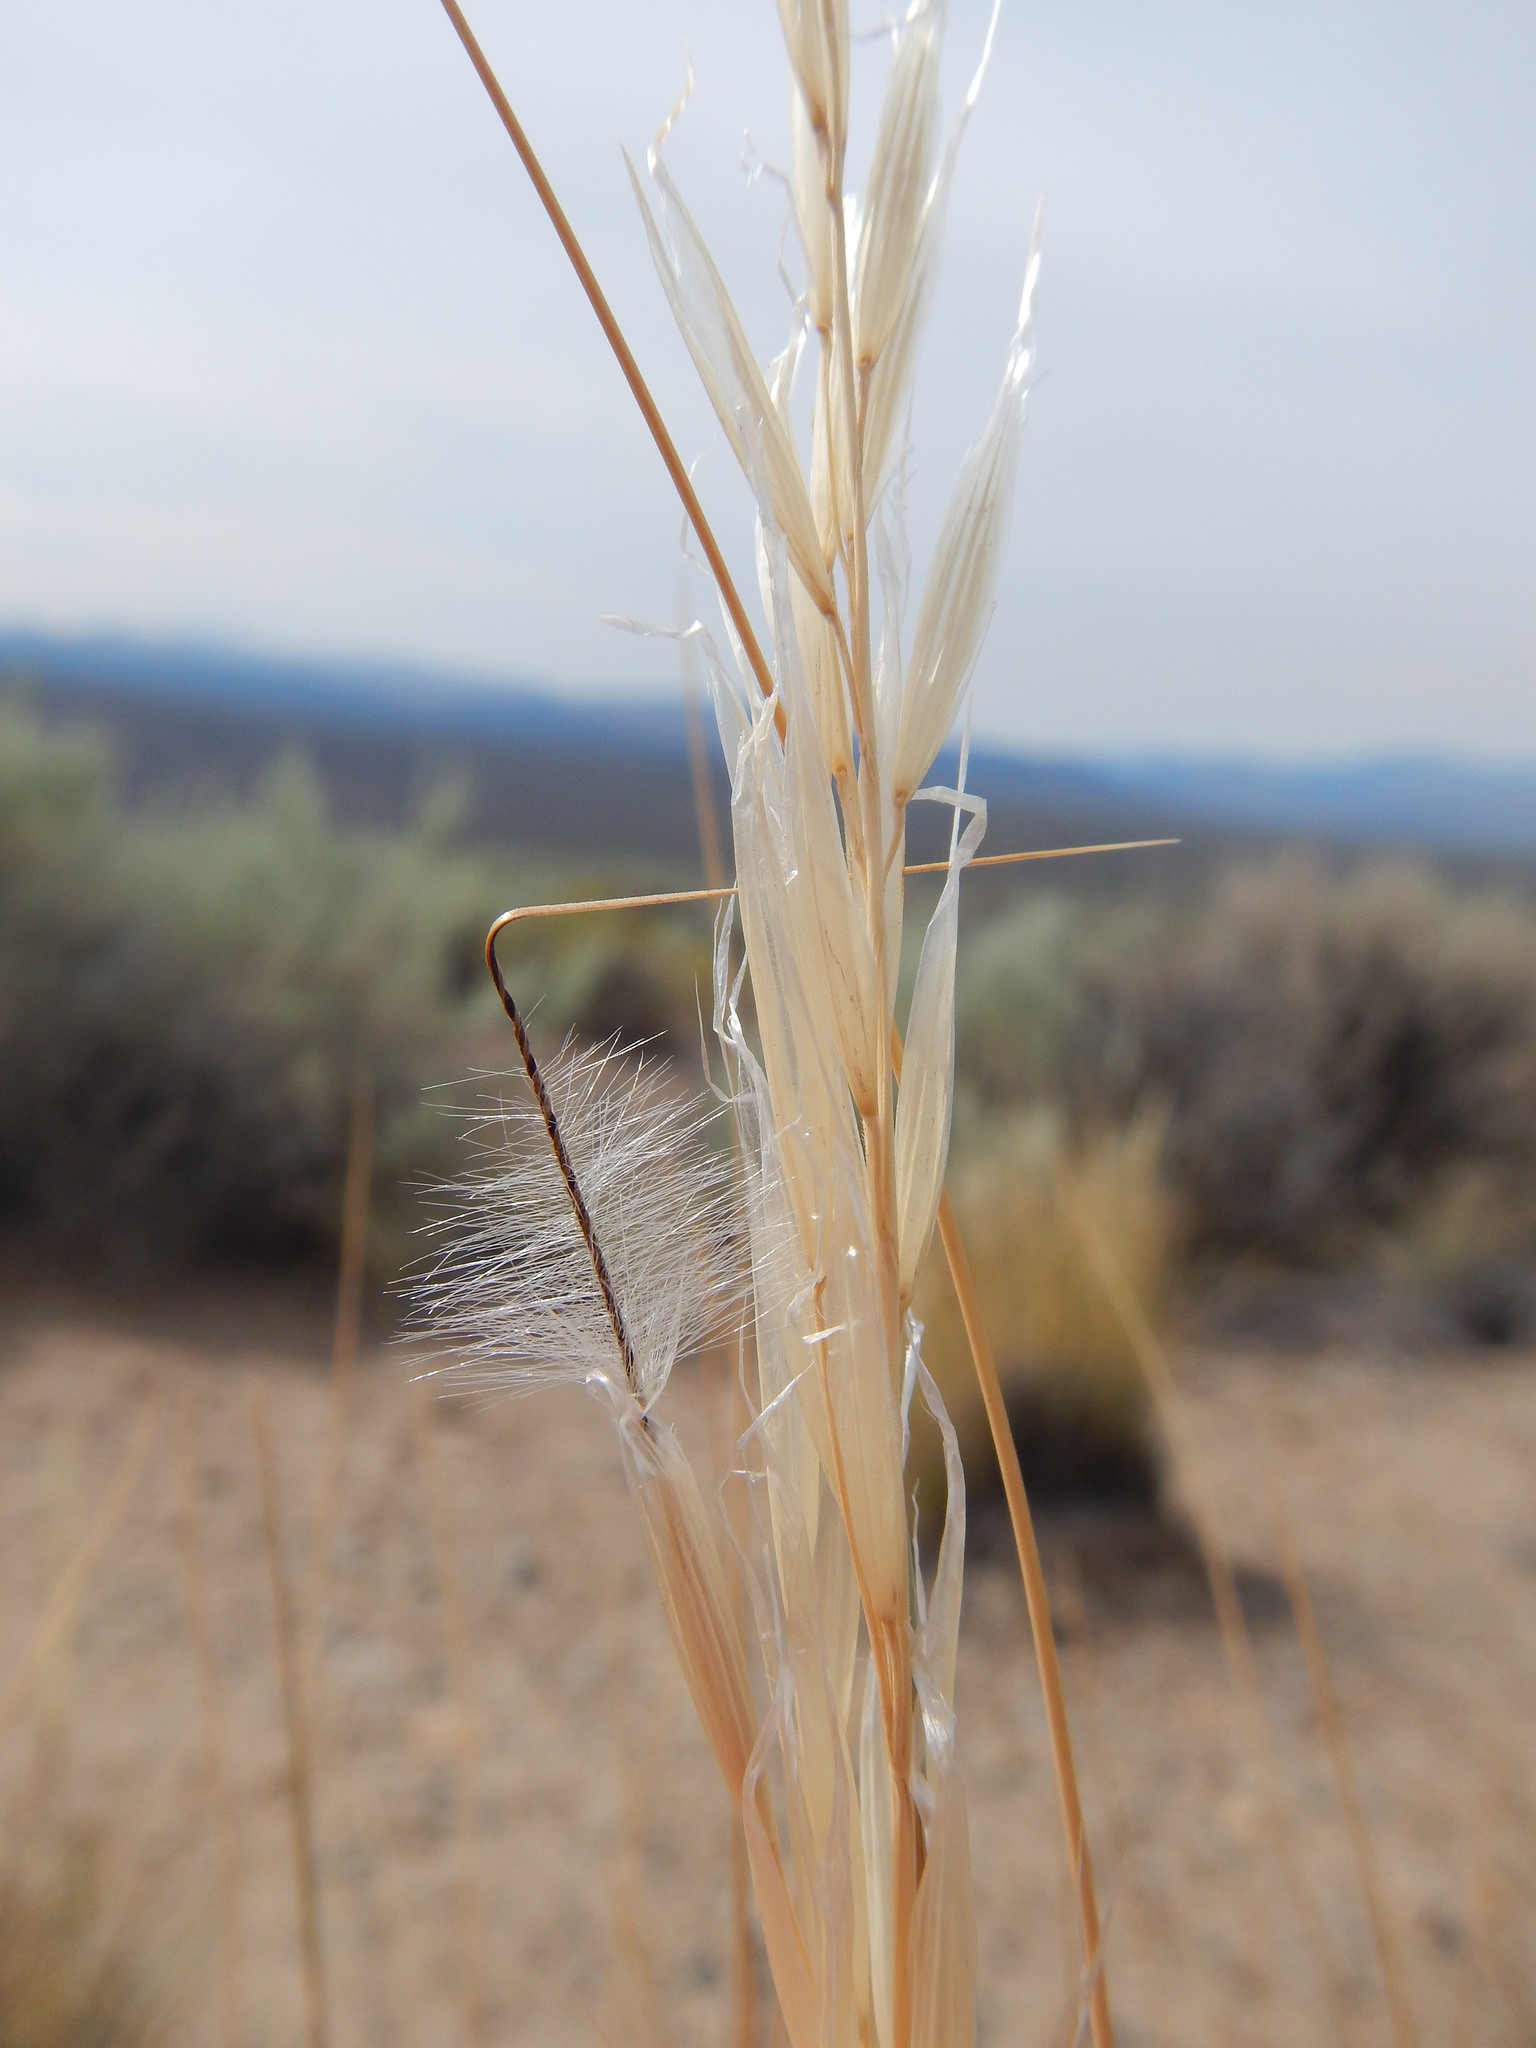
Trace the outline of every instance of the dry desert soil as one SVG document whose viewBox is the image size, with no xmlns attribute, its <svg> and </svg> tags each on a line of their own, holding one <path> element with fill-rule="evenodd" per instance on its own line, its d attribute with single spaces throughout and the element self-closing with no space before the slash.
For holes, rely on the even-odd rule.
<svg viewBox="0 0 1536 2048">
<path fill-rule="evenodd" d="M 720 2044 L 774 2040 L 763 1996 L 755 2032 L 742 2019 L 730 1814 L 674 1665 L 603 1412 L 575 1393 L 484 1406 L 427 1398 L 401 1348 L 365 1347 L 331 1462 L 333 1399 L 322 1309 L 260 1290 L 179 1290 L 173 1303 L 110 1307 L 12 1286 L 0 1346 L 0 1989 L 33 1966 L 6 1935 L 53 1911 L 82 1982 L 106 1955 L 120 2010 L 142 2005 L 145 2040 L 282 2045 L 312 2039 L 307 1986 L 337 2048 L 432 2044 Z M 1183 1411 L 1243 1595 L 1258 1693 L 1237 1686 L 1176 1500 L 1162 1522 L 1081 1514 L 1046 1529 L 1069 1695 L 1107 1918 L 1107 1961 L 1122 2043 L 1530 2043 L 1536 2039 L 1536 1360 L 1330 1352 L 1301 1359 L 1228 1348 L 1182 1361 Z M 1044 1722 L 1017 1577 L 974 1502 L 979 1537 L 968 1575 L 959 1701 L 980 1920 L 980 2041 L 1042 2048 L 1075 2038 L 1079 1979 Z M 262 1403 L 270 1428 L 313 1851 L 313 1936 L 306 1978 L 279 1618 L 257 1451 Z M 1278 1558 L 1276 1506 L 1288 1517 L 1311 1590 L 1377 1890 L 1376 1920 Z M 668 1393 L 697 1432 L 719 1425 L 701 1368 Z"/>
</svg>

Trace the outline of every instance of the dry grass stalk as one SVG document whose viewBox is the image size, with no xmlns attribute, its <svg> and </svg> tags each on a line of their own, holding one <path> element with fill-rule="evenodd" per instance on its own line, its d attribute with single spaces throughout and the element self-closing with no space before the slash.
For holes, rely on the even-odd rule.
<svg viewBox="0 0 1536 2048">
<path fill-rule="evenodd" d="M 312 1707 L 318 1702 L 322 1669 L 322 1647 L 331 1558 L 340 1506 L 348 1420 L 360 1341 L 372 1180 L 373 1099 L 371 1087 L 361 1082 L 354 1092 L 350 1119 L 325 1453 L 300 1604 L 302 1633 L 307 1643 L 305 1691 Z"/>
<path fill-rule="evenodd" d="M 1369 1920 L 1397 2048 L 1417 2048 L 1418 2034 L 1403 1956 L 1378 1866 L 1352 1756 L 1318 1627 L 1310 1590 L 1297 1550 L 1293 1528 L 1278 1482 L 1272 1493 L 1272 1510 L 1286 1587 L 1305 1654 L 1319 1720 L 1327 1745 Z"/>
<path fill-rule="evenodd" d="M 758 2048 L 757 1948 L 751 1915 L 751 1875 L 744 1833 L 733 1825 L 730 1844 L 732 1924 L 731 1974 L 734 2040 L 737 2048 Z"/>
<path fill-rule="evenodd" d="M 1042 1684 L 1069 1871 L 1074 1874 L 1078 1923 L 1081 1937 L 1082 2005 L 1088 2014 L 1095 2048 L 1113 2040 L 1091 1855 L 1084 1823 L 1067 1712 L 1045 1578 L 1017 1452 L 992 1351 L 963 1243 L 947 1192 L 940 1203 L 939 1228 L 976 1369 L 1003 1484 L 1022 1578 L 1034 1649 Z"/>
<path fill-rule="evenodd" d="M 372 1173 L 373 1101 L 371 1089 L 365 1081 L 357 1086 L 352 1100 L 344 1193 L 337 1304 L 333 1343 L 333 1380 L 349 1384 L 359 1350 Z"/>
<path fill-rule="evenodd" d="M 142 1474 L 151 1449 L 158 1418 L 152 1409 L 144 1410 L 119 1461 L 111 1483 L 79 1548 L 57 1581 L 22 1658 L 0 1694 L 0 1736 L 5 1733 L 41 1673 L 45 1671 L 58 1645 L 67 1638 L 82 1596 L 102 1558 Z"/>
<path fill-rule="evenodd" d="M 742 1172 L 734 1190 L 656 1086 L 607 1058 L 540 1063 L 496 959 L 494 928 L 486 951 L 537 1110 L 503 1102 L 479 1123 L 488 1162 L 465 1194 L 447 1198 L 442 1253 L 421 1289 L 424 1307 L 476 1371 L 516 1382 L 583 1377 L 609 1399 L 665 1614 L 701 1723 L 740 1810 L 759 1918 L 783 2022 L 793 2048 L 961 2048 L 974 2039 L 976 1954 L 965 1807 L 955 1763 L 954 1690 L 966 1508 L 959 1449 L 910 1312 L 913 1284 L 940 1210 L 953 1089 L 955 953 L 960 879 L 984 830 L 985 806 L 958 789 L 921 787 L 964 702 L 994 598 L 1033 354 L 1034 247 L 992 417 L 961 473 L 903 654 L 905 600 L 898 463 L 917 335 L 927 308 L 957 144 L 982 82 L 985 54 L 946 147 L 940 147 L 941 5 L 919 0 L 892 32 L 892 64 L 856 234 L 845 192 L 850 44 L 845 0 L 780 0 L 795 110 L 794 206 L 807 272 L 785 352 L 764 371 L 656 144 L 632 180 L 664 294 L 753 495 L 769 657 L 751 624 L 654 402 L 522 129 L 454 0 L 443 3 L 538 191 L 668 467 L 713 574 L 726 625 L 724 648 L 698 625 L 732 784 L 732 827 L 745 968 L 732 972 L 729 919 L 718 931 L 714 1012 Z M 732 1308 L 728 1257 L 746 1236 L 755 1415 L 740 1460 L 752 1498 L 753 1658 L 721 1553 L 722 1520 L 658 1409 L 674 1359 Z M 944 884 L 920 953 L 899 1091 L 893 1065 L 907 808 L 920 798 L 949 804 L 954 816 Z M 949 1506 L 931 1587 L 916 1558 L 903 1472 L 911 1401 L 927 1406 L 944 1440 Z M 1085 2000 L 1099 2048 L 1112 2038 L 1082 1815 L 1069 1774 L 1064 1791 L 1075 1883 L 1085 1914 Z M 811 454 L 802 462 L 793 395 L 804 364 Z M 748 1042 L 738 999 L 750 972 L 757 1038 Z"/>
<path fill-rule="evenodd" d="M 37 1672 L 32 1691 L 32 1753 L 29 1803 L 40 1818 L 51 1797 L 68 1782 L 72 1725 L 74 1651 L 78 1602 L 67 1626 L 59 1632 Z M 56 1580 L 67 1566 L 77 1542 L 78 1495 L 77 1438 L 68 1418 L 60 1415 L 50 1430 L 44 1463 L 47 1536 L 46 1555 L 48 1580 Z"/>
<path fill-rule="evenodd" d="M 1100 1282 L 1122 1326 L 1136 1362 L 1144 1375 L 1172 1455 L 1212 1596 L 1225 1657 L 1242 1714 L 1246 1742 L 1259 1789 L 1267 1830 L 1290 1896 L 1292 1908 L 1341 2028 L 1347 2033 L 1347 2022 L 1323 1922 L 1302 1868 L 1289 1810 L 1282 1796 L 1280 1770 L 1264 1701 L 1261 1674 L 1229 1553 L 1222 1538 L 1212 1492 L 1179 1389 L 1161 1342 L 1080 1193 L 1069 1189 L 1068 1206 Z"/>
<path fill-rule="evenodd" d="M 312 1796 L 313 1776 L 309 1729 L 304 1706 L 299 1625 L 284 1546 L 280 1483 L 265 1389 L 258 1385 L 252 1392 L 250 1413 L 262 1502 L 264 1537 L 273 1596 L 281 1695 L 288 1757 L 287 1784 L 295 1868 L 295 1890 L 309 2048 L 328 2048 L 329 2022 Z"/>
<path fill-rule="evenodd" d="M 723 896 L 727 890 L 726 868 L 709 769 L 703 693 L 697 671 L 697 652 L 690 638 L 680 641 L 682 695 L 691 781 L 702 867 L 707 887 Z"/>
<path fill-rule="evenodd" d="M 418 1459 L 429 1536 L 444 1619 L 445 1644 L 453 1720 L 456 1849 L 459 1866 L 460 1983 L 464 2001 L 466 2037 L 476 2047 L 486 2039 L 483 1952 L 483 1920 L 475 1807 L 476 1725 L 469 1678 L 469 1653 L 460 1556 L 442 1476 L 433 1407 L 424 1384 L 418 1384 L 416 1410 Z"/>
<path fill-rule="evenodd" d="M 213 1823 L 219 1927 L 221 2035 L 226 2048 L 238 2048 L 244 2037 L 244 1964 L 241 1928 L 241 1885 L 239 1850 L 227 1762 L 227 1738 L 222 1691 L 212 1639 L 204 1551 L 193 1448 L 190 1395 L 184 1392 L 176 1416 L 176 1448 L 179 1504 L 178 1539 L 202 1722 L 209 1803 Z"/>
<path fill-rule="evenodd" d="M 751 1876 L 744 1835 L 737 1822 L 733 1804 L 729 1852 L 731 1883 L 731 1998 L 735 2048 L 758 2048 L 757 1949 L 752 1919 Z M 716 1470 L 726 1470 L 730 1461 L 729 1447 L 750 1417 L 727 1350 L 716 1346 L 707 1356 L 709 1445 L 710 1461 Z M 739 1496 L 721 1503 L 728 1520 L 733 1550 L 739 1555 L 749 1536 L 741 1521 Z M 738 1573 L 732 1573 L 732 1587 L 741 1623 L 747 1623 L 746 1594 Z"/>
<path fill-rule="evenodd" d="M 1074 1674 L 1073 1693 L 1078 1749 L 1089 1759 L 1090 1773 L 1099 1783 L 1104 1810 L 1106 1859 L 1111 1874 L 1106 1890 L 1108 1920 L 1118 1915 L 1122 1958 L 1133 1941 L 1138 1953 L 1142 2030 L 1149 2041 L 1169 2040 L 1176 2031 L 1168 2022 L 1164 1985 L 1172 1959 L 1147 1920 L 1147 1896 L 1137 1878 L 1126 1803 L 1116 1760 L 1116 1745 L 1105 1725 L 1099 1647 L 1092 1634 L 1084 1577 L 1076 1545 L 1066 1545 L 1058 1580 L 1057 1608 L 1073 1651 Z"/>
</svg>

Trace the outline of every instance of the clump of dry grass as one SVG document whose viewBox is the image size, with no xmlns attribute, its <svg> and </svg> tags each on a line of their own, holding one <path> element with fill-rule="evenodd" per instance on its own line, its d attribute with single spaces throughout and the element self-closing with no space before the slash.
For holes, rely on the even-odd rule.
<svg viewBox="0 0 1536 2048">
<path fill-rule="evenodd" d="M 1157 1319 L 1169 1301 L 1175 1234 L 1173 1205 L 1161 1173 L 1162 1126 L 1154 1115 L 1074 1141 L 1059 1117 L 1043 1110 L 1013 1118 L 968 1156 L 955 1176 L 953 1193 L 1032 1495 L 1095 1492 L 1147 1496 L 1157 1480 L 1153 1420 L 1145 1379 L 1075 1219 L 1078 1207 L 1088 1213 L 1147 1312 Z M 915 1303 L 970 1473 L 990 1476 L 992 1453 L 979 1390 L 964 1367 L 965 1349 L 954 1293 L 940 1259 L 929 1255 Z"/>
</svg>

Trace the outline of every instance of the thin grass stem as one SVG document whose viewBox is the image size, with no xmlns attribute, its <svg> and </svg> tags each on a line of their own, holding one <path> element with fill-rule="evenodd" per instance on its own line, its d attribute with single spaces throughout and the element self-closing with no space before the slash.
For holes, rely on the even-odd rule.
<svg viewBox="0 0 1536 2048">
<path fill-rule="evenodd" d="M 939 1203 L 939 1228 L 980 1388 L 1004 1487 L 1042 1688 L 1069 1868 L 1076 1895 L 1092 2048 L 1113 2048 L 1114 2038 L 1091 1856 L 1085 1828 L 1046 1583 L 1023 1478 L 995 1362 L 959 1226 L 947 1190 Z"/>
<path fill-rule="evenodd" d="M 1177 846 L 1183 843 L 1177 838 L 1155 838 L 1143 840 L 1045 849 L 1031 849 L 998 854 L 973 856 L 967 864 L 968 870 L 1137 850 Z M 903 872 L 905 876 L 948 872 L 948 860 L 905 865 Z"/>
<path fill-rule="evenodd" d="M 313 1809 L 313 1776 L 308 1724 L 304 1709 L 298 1619 L 284 1548 L 280 1485 L 265 1388 L 258 1384 L 252 1392 L 250 1413 L 262 1502 L 264 1538 L 273 1595 L 280 1682 L 288 1756 L 287 1786 L 294 1858 L 297 1914 L 309 2048 L 327 2048 L 329 2037 L 328 2004 Z"/>
<path fill-rule="evenodd" d="M 1292 1907 L 1343 2031 L 1347 2022 L 1321 1916 L 1303 1871 L 1288 1807 L 1282 1798 L 1280 1769 L 1264 1701 L 1261 1674 L 1229 1554 L 1222 1539 L 1210 1485 L 1173 1371 L 1139 1300 L 1076 1188 L 1066 1189 L 1066 1205 L 1096 1275 L 1148 1387 L 1173 1456 L 1212 1597 L 1224 1653 L 1238 1701 L 1268 1832 L 1291 1898 Z"/>
<path fill-rule="evenodd" d="M 474 1793 L 477 1750 L 469 1674 L 469 1652 L 460 1554 L 440 1469 L 435 1407 L 425 1382 L 417 1382 L 418 1460 L 429 1535 L 444 1618 L 444 1635 L 453 1715 L 456 1843 L 459 1864 L 461 1968 L 466 2034 L 473 2048 L 486 2040 L 483 1920 Z"/>
<path fill-rule="evenodd" d="M 1317 1623 L 1310 1590 L 1300 1559 L 1283 1494 L 1277 1481 L 1272 1484 L 1272 1512 L 1287 1591 L 1306 1658 L 1317 1711 L 1327 1745 L 1367 1911 L 1397 2048 L 1417 2048 L 1418 2032 L 1402 1954 L 1374 1850 L 1353 1759 Z"/>
<path fill-rule="evenodd" d="M 1088 2004 L 1093 2048 L 1113 2048 L 1114 2035 L 1102 1958 L 1100 1920 L 1047 1588 L 1032 1517 L 995 1360 L 958 1221 L 947 1188 L 941 1194 L 938 1217 L 940 1234 L 980 1389 L 1004 1487 L 1044 1699 L 1069 1870 L 1076 1895 L 1084 1969 L 1092 1988 Z M 899 1082 L 902 1065 L 900 1034 L 892 1030 L 893 1065 Z"/>
<path fill-rule="evenodd" d="M 371 1086 L 364 1080 L 354 1091 L 349 1127 L 325 1459 L 315 1511 L 313 1537 L 307 1558 L 300 1605 L 301 1625 L 307 1639 L 306 1692 L 313 1713 L 318 1708 L 322 1670 L 322 1647 L 332 1551 L 341 1499 L 347 1431 L 360 1337 L 371 1189 L 374 1112 Z"/>
<path fill-rule="evenodd" d="M 241 1929 L 241 1871 L 234 1808 L 230 1790 L 224 1700 L 212 1638 L 204 1545 L 198 1503 L 189 1396 L 184 1392 L 177 1408 L 176 1447 L 179 1504 L 178 1536 L 203 1732 L 207 1786 L 214 1833 L 220 1948 L 221 2035 L 225 2048 L 238 2048 L 244 2037 L 244 1959 Z"/>
<path fill-rule="evenodd" d="M 726 872 L 706 750 L 703 715 L 698 689 L 690 678 L 684 677 L 682 693 L 691 782 L 702 863 L 706 884 L 711 891 L 724 891 Z"/>
<path fill-rule="evenodd" d="M 158 1419 L 152 1407 L 141 1414 L 109 1487 L 79 1548 L 59 1577 L 24 1653 L 0 1695 L 0 1736 L 5 1733 L 35 1681 L 71 1627 L 80 1600 L 106 1550 L 145 1467 Z"/>
<path fill-rule="evenodd" d="M 738 1799 L 733 1799 L 730 1840 L 731 1913 L 731 1997 L 734 2048 L 759 2048 L 756 1943 L 752 1923 L 750 1865 Z M 737 1403 L 744 1407 L 740 1383 L 732 1372 L 728 1352 L 713 1347 L 705 1356 L 707 1411 L 711 1464 L 716 1471 L 726 1470 L 744 1423 L 737 1418 Z M 738 1556 L 744 1535 L 736 1505 L 739 1498 L 734 1491 L 720 1495 L 721 1507 L 732 1537 L 727 1563 Z M 743 1624 L 749 1621 L 739 1568 L 731 1572 L 732 1597 Z"/>
<path fill-rule="evenodd" d="M 487 962 L 491 965 L 493 944 L 502 931 L 517 923 L 568 916 L 723 901 L 738 894 L 733 885 L 712 885 L 705 888 L 522 906 L 505 911 L 495 920 L 487 939 Z M 1044 849 L 1032 849 L 973 858 L 969 867 L 995 867 L 1177 845 L 1178 839 L 1151 840 Z M 948 872 L 948 860 L 907 865 L 902 871 L 907 876 Z"/>
</svg>

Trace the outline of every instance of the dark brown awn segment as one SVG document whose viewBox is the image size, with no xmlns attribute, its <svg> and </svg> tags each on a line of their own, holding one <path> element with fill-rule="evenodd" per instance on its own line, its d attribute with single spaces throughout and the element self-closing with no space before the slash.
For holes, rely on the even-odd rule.
<svg viewBox="0 0 1536 2048">
<path fill-rule="evenodd" d="M 547 1132 L 555 1160 L 587 1250 L 624 1367 L 627 1384 L 638 1401 L 642 1397 L 634 1352 L 605 1258 L 521 1014 L 503 979 L 494 945 L 505 920 L 493 926 L 487 938 L 485 952 L 487 966 L 504 1009 L 512 1025 L 528 1079 Z"/>
</svg>

